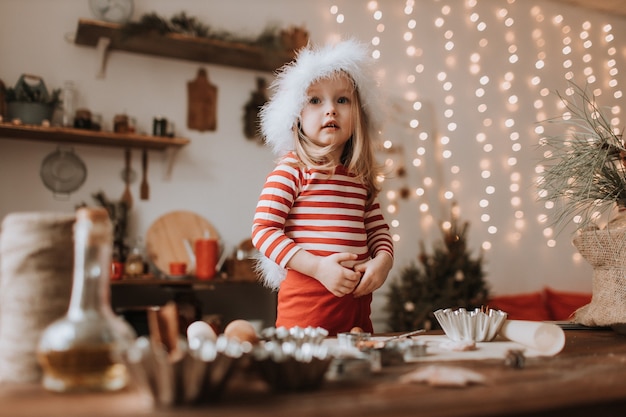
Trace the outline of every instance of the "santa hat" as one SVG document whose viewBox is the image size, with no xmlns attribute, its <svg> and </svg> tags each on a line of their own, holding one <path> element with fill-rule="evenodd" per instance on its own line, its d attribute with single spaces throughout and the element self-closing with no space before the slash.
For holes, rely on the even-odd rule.
<svg viewBox="0 0 626 417">
<path fill-rule="evenodd" d="M 354 81 L 359 94 L 362 106 L 368 118 L 370 133 L 372 137 L 379 131 L 384 117 L 379 97 L 379 85 L 373 73 L 373 61 L 366 45 L 355 40 L 351 39 L 319 47 L 309 45 L 299 51 L 295 60 L 281 68 L 270 87 L 274 92 L 273 96 L 263 107 L 260 112 L 261 130 L 265 140 L 276 155 L 281 156 L 294 149 L 293 127 L 306 101 L 306 91 L 313 82 L 330 76 L 340 70 L 349 74 Z"/>
</svg>

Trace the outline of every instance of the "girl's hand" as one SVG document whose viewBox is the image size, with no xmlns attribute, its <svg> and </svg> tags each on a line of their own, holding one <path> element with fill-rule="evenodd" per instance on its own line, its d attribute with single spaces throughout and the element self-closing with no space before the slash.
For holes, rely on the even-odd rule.
<svg viewBox="0 0 626 417">
<path fill-rule="evenodd" d="M 349 265 L 357 258 L 357 254 L 345 253 L 338 253 L 324 257 L 320 257 L 319 262 L 313 277 L 315 278 L 334 295 L 338 297 L 342 297 L 353 292 L 359 283 L 361 277 L 361 273 L 343 265 L 345 264 Z"/>
<path fill-rule="evenodd" d="M 387 252 L 380 252 L 376 257 L 365 262 L 355 266 L 354 270 L 362 274 L 362 277 L 360 282 L 353 293 L 353 297 L 360 297 L 371 293 L 381 287 L 384 283 L 393 265 L 392 257 Z"/>
<path fill-rule="evenodd" d="M 352 292 L 358 284 L 361 276 L 360 272 L 354 270 L 352 266 L 358 257 L 356 254 L 348 253 L 338 253 L 330 255 L 326 257 L 316 256 L 305 250 L 301 249 L 290 259 L 286 266 L 292 269 L 316 279 L 329 291 L 334 295 L 338 297 L 342 297 Z"/>
</svg>

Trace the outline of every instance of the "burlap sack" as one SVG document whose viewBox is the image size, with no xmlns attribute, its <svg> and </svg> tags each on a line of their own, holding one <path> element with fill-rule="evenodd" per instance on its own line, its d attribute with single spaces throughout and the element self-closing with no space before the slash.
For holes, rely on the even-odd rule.
<svg viewBox="0 0 626 417">
<path fill-rule="evenodd" d="M 607 229 L 585 231 L 576 236 L 573 241 L 580 254 L 587 260 L 593 268 L 592 299 L 589 304 L 578 309 L 574 314 L 573 320 L 577 323 L 589 326 L 612 326 L 626 323 L 626 228 L 622 227 L 616 228 L 612 227 Z"/>
<path fill-rule="evenodd" d="M 32 212 L 8 214 L 3 220 L 0 236 L 0 381 L 25 382 L 38 381 L 42 374 L 36 358 L 36 348 L 42 332 L 51 322 L 63 316 L 68 308 L 73 276 L 73 226 L 75 219 L 74 214 L 60 213 Z"/>
</svg>

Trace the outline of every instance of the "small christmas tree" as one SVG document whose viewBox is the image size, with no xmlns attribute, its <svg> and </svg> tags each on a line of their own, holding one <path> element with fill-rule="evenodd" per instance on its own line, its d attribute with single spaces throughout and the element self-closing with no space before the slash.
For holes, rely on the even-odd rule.
<svg viewBox="0 0 626 417">
<path fill-rule="evenodd" d="M 419 265 L 414 263 L 402 270 L 398 279 L 391 283 L 388 295 L 387 309 L 389 313 L 388 326 L 392 331 L 409 331 L 421 328 L 430 329 L 440 327 L 432 312 L 442 308 L 461 308 L 472 309 L 480 307 L 488 301 L 489 291 L 482 268 L 482 255 L 473 259 L 467 249 L 466 239 L 469 223 L 465 222 L 460 226 L 453 205 L 449 227 L 440 226 L 443 236 L 443 242 L 434 246 L 434 254 L 426 254 L 423 242 L 420 242 Z"/>
</svg>

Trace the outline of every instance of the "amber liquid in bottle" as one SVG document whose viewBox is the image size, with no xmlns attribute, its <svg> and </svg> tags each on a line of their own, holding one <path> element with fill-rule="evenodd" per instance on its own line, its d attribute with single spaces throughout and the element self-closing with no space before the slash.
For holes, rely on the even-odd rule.
<svg viewBox="0 0 626 417">
<path fill-rule="evenodd" d="M 48 326 L 42 335 L 37 351 L 38 359 L 43 371 L 43 387 L 49 390 L 59 392 L 86 391 L 113 391 L 125 387 L 128 382 L 128 374 L 123 358 L 124 351 L 132 341 L 134 334 L 129 325 L 120 318 L 116 317 L 110 307 L 109 294 L 110 269 L 112 250 L 112 227 L 106 210 L 82 208 L 78 210 L 74 233 L 74 271 L 72 293 L 69 307 L 66 315 Z"/>
<path fill-rule="evenodd" d="M 63 391 L 76 389 L 93 389 L 116 390 L 124 387 L 126 383 L 126 370 L 125 366 L 112 360 L 113 348 L 106 346 L 83 346 L 64 350 L 39 353 L 38 358 L 46 376 L 47 388 L 57 391 Z"/>
</svg>

